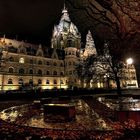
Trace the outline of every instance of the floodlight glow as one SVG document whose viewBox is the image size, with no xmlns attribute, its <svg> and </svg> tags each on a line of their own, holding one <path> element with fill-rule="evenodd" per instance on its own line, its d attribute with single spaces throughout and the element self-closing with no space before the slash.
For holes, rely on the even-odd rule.
<svg viewBox="0 0 140 140">
<path fill-rule="evenodd" d="M 127 64 L 132 64 L 133 63 L 133 59 L 131 58 L 129 58 L 126 60 Z"/>
</svg>

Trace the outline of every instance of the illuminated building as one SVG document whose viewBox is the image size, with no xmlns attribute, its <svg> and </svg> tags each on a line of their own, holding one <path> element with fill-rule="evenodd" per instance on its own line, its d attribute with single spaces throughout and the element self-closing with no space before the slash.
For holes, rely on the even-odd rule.
<svg viewBox="0 0 140 140">
<path fill-rule="evenodd" d="M 79 87 L 79 81 L 76 75 L 76 71 L 75 69 L 76 65 L 79 61 L 79 59 L 83 59 L 93 54 L 96 56 L 97 54 L 93 38 L 90 31 L 88 33 L 86 39 L 86 45 L 84 49 L 81 49 L 81 36 L 77 28 L 71 21 L 68 14 L 68 11 L 64 8 L 62 12 L 62 16 L 58 25 L 55 25 L 53 30 L 51 42 L 51 47 L 47 47 L 39 45 L 34 45 L 26 42 L 9 39 L 4 37 L 0 39 L 0 47 L 1 51 L 0 60 L 0 90 L 15 90 L 21 87 L 26 89 L 27 87 L 31 89 L 38 88 L 45 89 L 62 88 L 66 89 L 68 88 Z M 97 83 L 96 86 L 91 85 L 91 87 L 96 87 L 100 88 L 104 87 L 104 85 Z"/>
<path fill-rule="evenodd" d="M 0 90 L 12 90 L 19 89 L 19 87 L 27 86 L 32 88 L 36 87 L 40 87 L 43 89 L 62 88 L 66 88 L 76 86 L 77 82 L 78 82 L 75 76 L 75 65 L 78 60 L 78 51 L 80 48 L 81 36 L 76 27 L 71 21 L 68 14 L 67 10 L 64 8 L 62 12 L 62 16 L 60 20 L 59 25 L 54 26 L 51 43 L 51 48 L 42 47 L 41 45 L 35 45 L 28 43 L 20 41 L 10 39 L 6 39 L 5 37 L 0 39 L 0 48 L 2 49 L 2 53 L 0 73 Z"/>
</svg>

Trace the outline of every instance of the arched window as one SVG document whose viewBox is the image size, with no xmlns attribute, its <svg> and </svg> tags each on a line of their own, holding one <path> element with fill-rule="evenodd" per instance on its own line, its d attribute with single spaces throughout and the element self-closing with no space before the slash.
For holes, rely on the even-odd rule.
<svg viewBox="0 0 140 140">
<path fill-rule="evenodd" d="M 9 69 L 9 73 L 13 73 L 14 71 L 14 69 L 10 67 Z"/>
<path fill-rule="evenodd" d="M 53 75 L 57 75 L 57 71 L 55 71 L 54 70 Z"/>
<path fill-rule="evenodd" d="M 49 75 L 50 75 L 50 71 L 47 71 L 46 74 Z"/>
<path fill-rule="evenodd" d="M 20 50 L 20 53 L 25 53 L 25 51 L 22 47 Z"/>
<path fill-rule="evenodd" d="M 60 63 L 60 66 L 63 67 L 63 63 Z"/>
<path fill-rule="evenodd" d="M 37 56 L 43 56 L 43 52 L 42 51 L 38 51 Z"/>
<path fill-rule="evenodd" d="M 33 59 L 30 59 L 30 64 L 33 64 Z"/>
<path fill-rule="evenodd" d="M 42 84 L 42 80 L 40 78 L 38 81 L 38 84 Z"/>
<path fill-rule="evenodd" d="M 23 84 L 23 82 L 24 84 L 23 79 L 19 79 L 18 83 L 21 84 Z"/>
<path fill-rule="evenodd" d="M 29 74 L 33 74 L 33 70 L 31 68 L 29 71 Z"/>
<path fill-rule="evenodd" d="M 71 62 L 69 62 L 69 65 L 71 65 Z"/>
<path fill-rule="evenodd" d="M 38 62 L 39 65 L 42 65 L 42 61 L 40 59 Z"/>
<path fill-rule="evenodd" d="M 72 75 L 72 71 L 69 71 L 69 75 Z"/>
<path fill-rule="evenodd" d="M 10 57 L 9 60 L 10 62 L 14 62 L 14 58 L 12 57 Z"/>
<path fill-rule="evenodd" d="M 60 80 L 60 84 L 64 84 L 63 80 Z"/>
<path fill-rule="evenodd" d="M 8 84 L 13 84 L 13 82 L 11 78 L 9 79 L 8 80 Z"/>
<path fill-rule="evenodd" d="M 41 75 L 42 75 L 42 70 L 38 70 L 38 74 Z"/>
<path fill-rule="evenodd" d="M 49 63 L 47 60 L 46 65 L 50 65 L 50 61 Z"/>
<path fill-rule="evenodd" d="M 47 78 L 46 83 L 46 84 L 50 84 L 50 82 Z"/>
<path fill-rule="evenodd" d="M 65 74 L 62 72 L 60 72 L 60 75 L 63 76 Z"/>
<path fill-rule="evenodd" d="M 54 80 L 53 83 L 56 84 L 57 84 L 57 80 Z"/>
<path fill-rule="evenodd" d="M 31 78 L 29 81 L 30 86 L 31 85 L 33 85 L 33 80 Z"/>
<path fill-rule="evenodd" d="M 19 74 L 24 74 L 24 69 L 22 68 L 20 69 L 19 70 Z"/>
<path fill-rule="evenodd" d="M 57 66 L 57 64 L 58 63 L 54 62 L 54 66 Z"/>
<path fill-rule="evenodd" d="M 72 47 L 72 43 L 73 45 L 72 40 L 68 40 L 67 43 L 67 47 Z"/>
</svg>

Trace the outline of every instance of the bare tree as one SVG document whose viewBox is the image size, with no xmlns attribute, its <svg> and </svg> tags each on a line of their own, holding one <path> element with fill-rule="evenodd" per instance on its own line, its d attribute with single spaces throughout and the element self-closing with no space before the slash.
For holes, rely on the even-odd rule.
<svg viewBox="0 0 140 140">
<path fill-rule="evenodd" d="M 97 75 L 102 75 L 102 77 L 105 76 L 110 80 L 112 80 L 116 82 L 117 90 L 118 95 L 121 95 L 121 91 L 120 80 L 124 78 L 125 75 L 121 73 L 123 73 L 124 64 L 119 57 L 114 56 L 112 52 L 111 54 L 110 48 L 112 47 L 108 47 L 111 45 L 109 45 L 106 43 L 105 42 L 104 48 L 102 54 L 101 54 L 97 57 L 97 61 L 95 65 L 94 66 L 96 67 Z"/>
<path fill-rule="evenodd" d="M 112 55 L 115 57 L 123 58 L 122 55 L 124 55 L 124 57 L 133 57 L 135 60 L 135 64 L 137 71 L 137 75 L 140 81 L 140 66 L 139 68 L 140 61 L 139 57 L 140 53 L 139 49 L 140 39 L 140 1 L 136 0 L 66 0 L 66 4 L 68 8 L 71 19 L 73 20 L 78 27 L 81 32 L 85 32 L 89 29 L 94 35 L 97 39 L 95 39 L 95 43 L 97 44 L 101 42 L 101 40 L 110 40 L 111 44 L 110 52 L 114 54 Z M 96 46 L 98 52 L 98 50 L 101 45 Z M 116 49 L 121 50 L 120 52 L 116 51 Z"/>
<path fill-rule="evenodd" d="M 140 1 L 132 0 L 75 0 L 66 0 L 66 4 L 69 10 L 69 13 L 72 19 L 78 27 L 82 33 L 90 29 L 93 35 L 99 39 L 95 39 L 95 43 L 100 42 L 100 40 L 111 40 L 111 49 L 116 51 L 116 47 L 122 48 L 121 49 L 121 53 L 127 52 L 129 55 L 133 55 L 137 61 L 136 63 L 139 64 L 139 53 L 138 53 L 140 41 Z M 98 46 L 96 45 L 97 49 L 98 52 Z"/>
<path fill-rule="evenodd" d="M 66 2 L 70 9 L 73 9 L 73 14 L 79 15 L 80 14 L 82 15 L 80 20 L 84 21 L 84 25 L 90 24 L 89 25 L 89 27 L 92 26 L 95 28 L 102 27 L 109 32 L 114 36 L 114 34 L 117 38 L 124 39 L 129 38 L 140 31 L 140 2 L 135 0 L 75 0 L 67 0 Z M 87 19 L 89 20 L 84 20 Z"/>
<path fill-rule="evenodd" d="M 90 88 L 90 82 L 93 78 L 93 77 L 95 70 L 94 71 L 95 67 L 93 66 L 95 59 L 96 59 L 94 55 L 92 55 L 88 56 L 88 57 L 84 59 L 80 59 L 79 62 L 80 63 L 77 63 L 76 69 L 76 73 L 79 79 L 80 79 L 81 87 L 84 88 L 84 83 L 86 83 L 86 88 Z"/>
</svg>

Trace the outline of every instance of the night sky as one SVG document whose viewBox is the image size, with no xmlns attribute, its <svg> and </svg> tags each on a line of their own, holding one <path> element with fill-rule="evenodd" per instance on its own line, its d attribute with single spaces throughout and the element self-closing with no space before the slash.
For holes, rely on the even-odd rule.
<svg viewBox="0 0 140 140">
<path fill-rule="evenodd" d="M 51 34 L 53 29 L 54 24 L 58 24 L 59 21 L 61 16 L 61 12 L 63 8 L 64 2 L 64 0 L 1 0 L 0 3 L 0 36 L 4 36 L 2 35 L 5 34 L 7 38 L 16 38 L 19 40 L 26 40 L 27 42 L 36 43 L 40 43 L 45 45 L 49 45 L 50 43 Z"/>
</svg>

